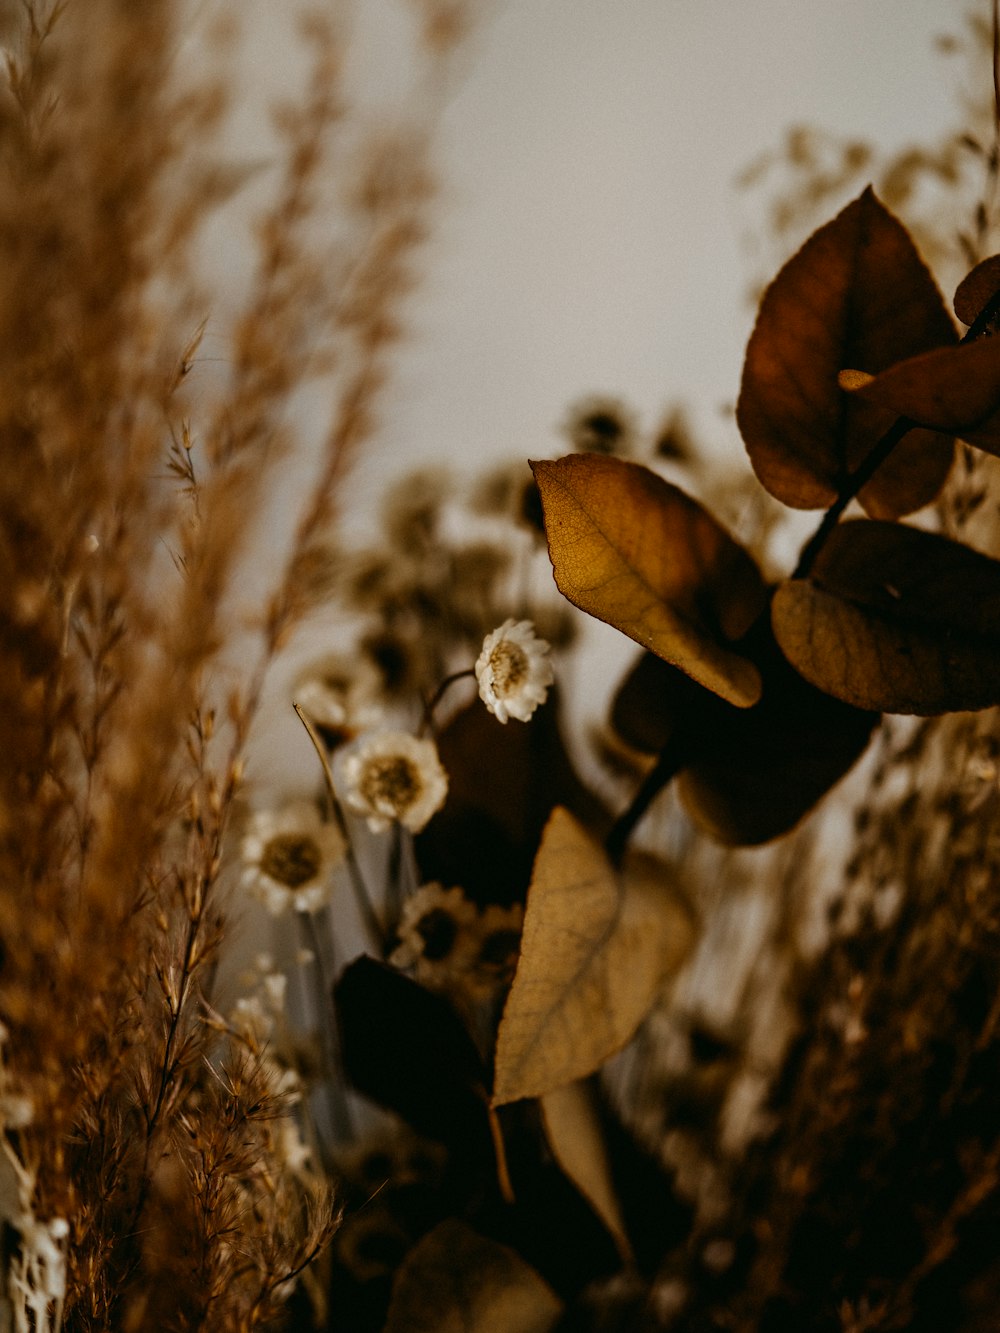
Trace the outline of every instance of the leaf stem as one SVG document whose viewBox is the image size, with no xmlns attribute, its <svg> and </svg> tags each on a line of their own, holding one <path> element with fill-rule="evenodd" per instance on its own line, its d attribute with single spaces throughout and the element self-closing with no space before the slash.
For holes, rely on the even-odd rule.
<svg viewBox="0 0 1000 1333">
<path fill-rule="evenodd" d="M 797 565 L 791 577 L 798 580 L 807 577 L 827 540 L 847 506 L 868 482 L 903 437 L 912 429 L 919 427 L 919 423 L 902 415 L 884 433 L 858 467 L 847 476 L 836 499 L 824 516 L 817 530 L 802 548 Z M 959 347 L 988 334 L 1000 315 L 1000 289 L 985 305 L 959 342 Z"/>
<path fill-rule="evenodd" d="M 329 1008 L 334 968 L 327 963 L 325 943 L 320 934 L 319 924 L 314 913 L 300 911 L 297 915 L 304 943 L 313 954 L 312 975 L 312 1001 L 316 1009 L 316 1023 L 324 1058 L 326 1078 L 323 1090 L 329 1116 L 328 1130 L 332 1136 L 334 1147 L 354 1140 L 355 1132 L 345 1090 L 343 1068 L 336 1031 Z M 330 927 L 329 908 L 324 910 L 324 925 L 328 933 Z M 303 964 L 304 970 L 309 971 L 309 964 Z M 325 1149 L 329 1146 L 325 1143 L 321 1146 Z"/>
<path fill-rule="evenodd" d="M 614 823 L 605 840 L 605 850 L 612 864 L 617 867 L 621 864 L 629 837 L 657 795 L 687 763 L 689 756 L 689 749 L 684 728 L 680 726 L 671 736 L 660 753 L 652 769 L 647 773 L 630 804 Z"/>
<path fill-rule="evenodd" d="M 822 548 L 848 505 L 867 483 L 899 442 L 917 423 L 907 417 L 899 417 L 877 442 L 856 470 L 849 473 L 837 498 L 826 513 L 816 531 L 803 547 L 791 578 L 804 579 L 810 572 Z"/>
<path fill-rule="evenodd" d="M 446 677 L 439 685 L 431 698 L 425 701 L 420 733 L 424 734 L 432 727 L 433 713 L 449 688 L 455 683 L 462 679 L 474 677 L 475 673 L 474 668 L 465 668 Z"/>
<path fill-rule="evenodd" d="M 509 1205 L 514 1205 L 516 1199 L 510 1176 L 503 1133 L 496 1109 L 483 1090 L 492 1145 L 494 1151 L 498 1185 L 502 1199 Z"/>
</svg>

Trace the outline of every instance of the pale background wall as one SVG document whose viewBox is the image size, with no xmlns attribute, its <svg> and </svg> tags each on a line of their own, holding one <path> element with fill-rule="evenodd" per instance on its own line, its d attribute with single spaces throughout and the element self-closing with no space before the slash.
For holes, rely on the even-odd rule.
<svg viewBox="0 0 1000 1333">
<path fill-rule="evenodd" d="M 752 315 L 745 301 L 750 266 L 740 240 L 752 222 L 748 201 L 734 190 L 735 176 L 795 122 L 874 140 L 885 149 L 934 138 L 956 122 L 954 70 L 932 47 L 936 33 L 959 27 L 966 5 L 953 0 L 509 0 L 477 39 L 464 77 L 443 116 L 439 141 L 443 197 L 425 285 L 416 310 L 416 337 L 402 359 L 396 409 L 378 453 L 372 484 L 401 456 L 487 457 L 552 451 L 557 445 L 552 431 L 568 400 L 595 389 L 622 394 L 652 423 L 667 398 L 689 399 L 708 438 L 733 439 L 717 415 L 719 405 L 734 400 Z"/>
<path fill-rule="evenodd" d="M 424 255 L 424 282 L 411 307 L 411 336 L 402 348 L 380 435 L 355 474 L 348 506 L 355 535 L 371 534 L 372 509 L 387 483 L 421 460 L 447 461 L 468 472 L 480 464 L 562 452 L 556 428 L 569 402 L 593 391 L 622 395 L 651 428 L 668 400 L 683 399 L 691 409 L 698 434 L 721 456 L 742 449 L 729 414 L 753 317 L 746 291 L 756 272 L 744 240 L 761 222 L 734 186 L 738 174 L 796 123 L 870 140 L 888 152 L 911 142 L 932 142 L 961 123 L 956 84 L 965 68 L 935 52 L 934 36 L 961 28 L 965 0 L 498 0 L 494 16 L 477 34 L 439 116 L 436 161 L 441 185 L 434 236 Z M 264 108 L 271 97 L 292 93 L 301 71 L 288 36 L 288 0 L 247 0 L 249 39 L 242 71 L 247 96 L 234 118 L 232 143 L 247 160 L 270 152 Z M 315 758 L 288 705 L 290 670 L 274 672 L 250 767 L 255 804 L 316 783 Z M 359 0 L 369 59 L 358 80 L 393 92 L 407 72 L 396 17 L 403 0 Z M 576 682 L 587 711 L 634 648 L 596 622 L 591 631 L 602 667 Z M 211 259 L 235 293 L 250 273 L 247 248 L 222 229 L 211 238 Z M 275 537 L 293 521 L 279 496 L 270 515 Z M 225 350 L 210 325 L 206 351 Z"/>
<path fill-rule="evenodd" d="M 738 174 L 796 123 L 873 141 L 886 153 L 914 141 L 928 144 L 962 124 L 959 100 L 966 66 L 935 51 L 936 35 L 960 30 L 967 10 L 989 11 L 985 0 L 642 0 L 495 0 L 493 14 L 475 36 L 437 117 L 436 162 L 440 186 L 433 239 L 423 254 L 423 283 L 410 308 L 411 334 L 401 350 L 380 436 L 368 450 L 349 491 L 350 529 L 361 537 L 372 534 L 371 511 L 388 482 L 420 460 L 448 461 L 467 472 L 498 459 L 552 456 L 564 451 L 556 428 L 569 402 L 592 391 L 621 395 L 652 428 L 668 400 L 682 399 L 690 406 L 698 434 L 721 457 L 743 451 L 730 415 L 753 314 L 746 296 L 755 269 L 745 239 L 761 222 L 753 201 L 734 187 Z M 271 98 L 293 94 L 299 77 L 287 0 L 248 0 L 244 90 L 233 124 L 233 145 L 248 159 L 269 153 L 265 108 Z M 357 0 L 363 58 L 355 85 L 378 98 L 401 100 L 410 69 L 399 18 L 406 0 Z M 304 735 L 288 736 L 287 673 L 276 671 L 259 735 L 260 778 L 279 784 L 313 763 Z M 234 292 L 249 273 L 247 253 L 224 232 L 215 237 L 216 259 Z M 277 496 L 271 515 L 275 537 L 293 521 Z M 610 653 L 628 648 L 614 632 L 596 625 Z"/>
</svg>

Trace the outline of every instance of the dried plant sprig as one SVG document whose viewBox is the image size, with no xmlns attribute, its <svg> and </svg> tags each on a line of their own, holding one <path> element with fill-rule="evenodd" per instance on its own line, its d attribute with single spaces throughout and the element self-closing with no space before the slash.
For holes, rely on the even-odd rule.
<svg viewBox="0 0 1000 1333">
<path fill-rule="evenodd" d="M 67 1219 L 66 1317 L 85 1327 L 156 1317 L 158 1326 L 246 1327 L 268 1316 L 328 1233 L 328 1210 L 297 1202 L 262 1175 L 241 1203 L 222 1179 L 244 1132 L 257 1135 L 254 1161 L 277 1162 L 278 1146 L 259 1137 L 278 1104 L 272 1088 L 252 1071 L 214 1080 L 219 1035 L 205 1017 L 224 929 L 219 888 L 225 831 L 243 776 L 243 756 L 267 665 L 306 606 L 304 564 L 334 513 L 332 493 L 352 448 L 368 436 L 409 279 L 408 259 L 424 225 L 404 220 L 429 200 L 423 186 L 372 193 L 382 164 L 336 162 L 342 180 L 358 167 L 363 207 L 337 233 L 342 252 L 331 267 L 314 222 L 335 128 L 342 122 L 343 35 L 316 21 L 309 30 L 314 69 L 300 108 L 284 117 L 285 176 L 263 229 L 260 274 L 237 324 L 229 369 L 213 394 L 192 391 L 206 305 L 193 251 L 202 222 L 238 179 L 212 167 L 210 139 L 226 104 L 220 80 L 184 87 L 177 66 L 179 6 L 167 0 L 125 9 L 110 0 L 84 6 L 26 0 L 0 95 L 0 246 L 3 250 L 0 429 L 9 462 L 0 484 L 5 536 L 0 541 L 0 736 L 8 762 L 0 779 L 0 896 L 5 962 L 0 1001 L 9 1029 L 8 1060 L 31 1118 L 8 1126 L 7 1148 L 32 1184 L 32 1216 Z M 330 360 L 338 343 L 345 376 L 333 386 L 331 449 L 285 580 L 282 611 L 266 632 L 259 662 L 226 701 L 211 675 L 235 630 L 231 587 L 272 469 L 291 442 L 286 409 L 293 390 Z M 240 1267 L 227 1246 L 233 1209 L 250 1207 L 256 1222 L 255 1291 L 223 1278 Z M 179 1229 L 194 1260 L 166 1284 L 154 1234 Z M 331 292 L 330 272 L 351 277 Z M 27 1239 L 15 1263 L 31 1261 Z M 448 43 L 428 52 L 438 65 Z"/>
</svg>

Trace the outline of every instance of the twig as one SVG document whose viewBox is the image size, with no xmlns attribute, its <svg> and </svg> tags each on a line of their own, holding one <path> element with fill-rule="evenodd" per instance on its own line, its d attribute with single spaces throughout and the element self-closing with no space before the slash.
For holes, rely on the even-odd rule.
<svg viewBox="0 0 1000 1333">
<path fill-rule="evenodd" d="M 333 776 L 326 750 L 314 727 L 297 702 L 292 704 L 312 743 L 320 761 L 330 801 L 331 812 L 345 843 L 345 857 L 359 910 L 372 941 L 378 948 L 380 955 L 384 957 L 386 950 L 386 936 L 375 910 L 354 851 L 347 823 L 335 788 Z"/>
<path fill-rule="evenodd" d="M 795 579 L 802 579 L 808 576 L 829 536 L 848 504 L 854 499 L 892 452 L 896 445 L 910 431 L 921 424 L 901 415 L 876 443 L 860 465 L 846 477 L 837 498 L 824 516 L 818 529 L 802 548 L 798 563 L 791 577 Z M 985 305 L 958 344 L 963 346 L 987 334 L 1000 315 L 1000 289 Z M 994 0 L 995 13 L 1000 0 Z"/>
<path fill-rule="evenodd" d="M 431 698 L 424 703 L 423 716 L 419 733 L 423 735 L 433 727 L 433 713 L 449 688 L 455 683 L 462 679 L 475 677 L 475 672 L 474 668 L 467 668 L 448 675 L 439 685 Z"/>
<path fill-rule="evenodd" d="M 687 738 L 680 726 L 671 736 L 661 752 L 654 766 L 643 780 L 631 803 L 615 822 L 605 840 L 605 851 L 614 866 L 621 865 L 627 842 L 632 832 L 657 795 L 685 765 L 689 757 Z"/>
</svg>

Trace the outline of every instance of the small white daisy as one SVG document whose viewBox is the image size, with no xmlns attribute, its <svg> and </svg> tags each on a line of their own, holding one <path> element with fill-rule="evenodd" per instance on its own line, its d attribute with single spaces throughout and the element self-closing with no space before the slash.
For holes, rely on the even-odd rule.
<svg viewBox="0 0 1000 1333">
<path fill-rule="evenodd" d="M 447 794 L 448 780 L 432 740 L 418 738 L 408 733 L 389 731 L 373 735 L 343 761 L 347 805 L 355 812 L 365 816 L 372 832 L 382 832 L 396 819 L 413 833 L 419 832 L 444 803 Z"/>
<path fill-rule="evenodd" d="M 362 657 L 351 659 L 340 656 L 328 656 L 309 665 L 299 676 L 293 692 L 294 701 L 321 732 L 328 747 L 332 750 L 376 724 L 381 718 L 381 708 L 379 703 L 380 679 L 376 669 Z"/>
<path fill-rule="evenodd" d="M 480 696 L 488 709 L 504 724 L 510 716 L 522 721 L 528 721 L 537 707 L 545 701 L 548 689 L 553 683 L 554 675 L 549 656 L 549 643 L 535 636 L 532 622 L 509 619 L 487 636 L 475 667 Z"/>
<path fill-rule="evenodd" d="M 262 811 L 253 816 L 240 846 L 244 867 L 240 881 L 275 916 L 291 907 L 298 911 L 314 912 L 328 901 L 332 889 L 330 871 L 344 856 L 346 849 L 343 838 L 335 825 L 323 822 L 316 807 L 307 801 L 291 803 L 279 811 Z"/>
<path fill-rule="evenodd" d="M 445 889 L 436 881 L 422 886 L 404 902 L 397 931 L 399 944 L 388 960 L 396 967 L 407 968 L 426 962 L 451 971 L 470 966 L 475 957 L 478 944 L 473 932 L 478 916 L 476 905 L 467 899 L 461 887 Z"/>
</svg>

